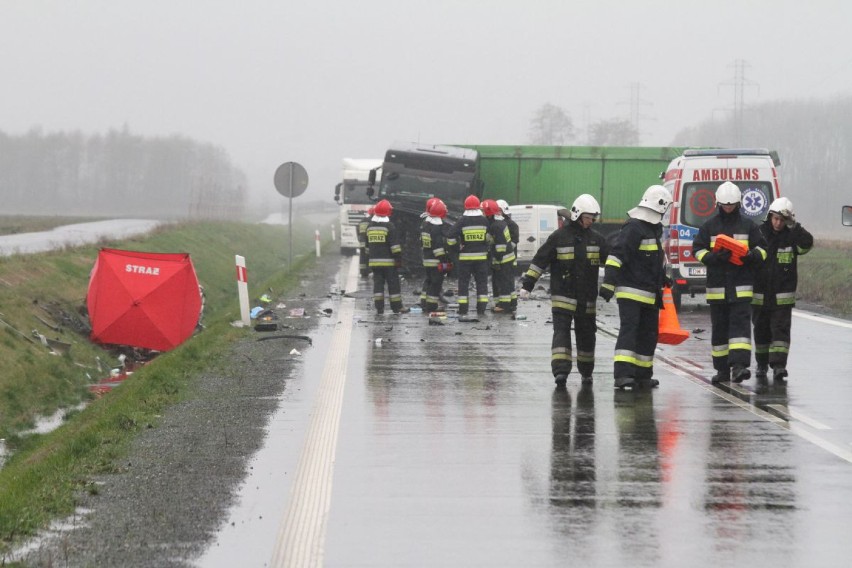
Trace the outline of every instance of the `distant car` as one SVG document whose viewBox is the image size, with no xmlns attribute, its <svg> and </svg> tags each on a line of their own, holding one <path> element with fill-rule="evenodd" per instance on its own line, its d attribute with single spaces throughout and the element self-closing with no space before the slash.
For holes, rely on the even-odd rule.
<svg viewBox="0 0 852 568">
<path fill-rule="evenodd" d="M 560 211 L 567 214 L 567 208 L 556 205 L 534 204 L 509 205 L 509 213 L 513 221 L 519 225 L 519 239 L 518 248 L 516 253 L 519 267 L 527 268 L 538 249 L 554 231 L 561 227 L 564 222 L 564 218 Z"/>
</svg>

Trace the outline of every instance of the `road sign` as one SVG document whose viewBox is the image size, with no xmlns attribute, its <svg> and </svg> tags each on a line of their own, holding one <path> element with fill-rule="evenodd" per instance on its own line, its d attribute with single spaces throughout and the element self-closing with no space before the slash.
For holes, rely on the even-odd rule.
<svg viewBox="0 0 852 568">
<path fill-rule="evenodd" d="M 284 197 L 296 197 L 302 194 L 306 189 L 308 185 L 308 175 L 304 167 L 295 162 L 285 162 L 278 167 L 274 175 L 274 184 L 277 191 Z"/>
</svg>

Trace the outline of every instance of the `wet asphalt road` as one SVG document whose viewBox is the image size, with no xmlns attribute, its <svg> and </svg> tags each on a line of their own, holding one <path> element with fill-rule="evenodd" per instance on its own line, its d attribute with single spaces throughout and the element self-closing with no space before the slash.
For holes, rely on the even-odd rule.
<svg viewBox="0 0 852 568">
<path fill-rule="evenodd" d="M 370 309 L 368 282 L 360 279 L 355 297 L 336 300 L 337 330 L 326 330 L 307 354 L 299 394 L 283 402 L 229 521 L 199 566 L 267 565 L 384 566 L 847 566 L 852 552 L 848 529 L 852 514 L 852 387 L 844 372 L 852 367 L 852 323 L 796 313 L 789 383 L 757 385 L 754 378 L 736 387 L 710 386 L 709 314 L 702 301 L 686 299 L 679 321 L 693 336 L 680 346 L 661 346 L 654 367 L 661 388 L 637 393 L 612 389 L 612 355 L 617 318 L 615 304 L 601 304 L 594 385 L 582 388 L 575 370 L 566 389 L 555 389 L 549 369 L 550 309 L 546 298 L 521 303 L 522 321 L 490 313 L 469 324 L 448 318 L 444 325 L 430 325 L 423 314 L 376 317 Z M 406 303 L 416 303 L 411 284 L 404 285 Z M 348 260 L 343 263 L 339 285 L 346 287 Z"/>
</svg>

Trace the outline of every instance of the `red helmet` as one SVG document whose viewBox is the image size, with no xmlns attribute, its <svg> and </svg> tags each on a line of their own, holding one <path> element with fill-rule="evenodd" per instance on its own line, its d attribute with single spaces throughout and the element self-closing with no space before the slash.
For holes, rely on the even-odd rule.
<svg viewBox="0 0 852 568">
<path fill-rule="evenodd" d="M 484 216 L 491 217 L 501 212 L 499 206 L 495 200 L 487 199 L 482 202 L 481 206 Z"/>
<path fill-rule="evenodd" d="M 440 201 L 440 199 L 436 197 L 431 197 L 426 201 L 425 212 L 429 213 L 430 209 L 435 201 Z"/>
<path fill-rule="evenodd" d="M 441 199 L 437 198 L 432 198 L 435 200 L 429 205 L 428 214 L 434 217 L 445 218 L 447 214 L 447 208 L 445 204 Z"/>
<path fill-rule="evenodd" d="M 375 215 L 383 217 L 389 217 L 394 209 L 391 204 L 388 200 L 384 199 L 375 204 L 374 211 Z"/>
<path fill-rule="evenodd" d="M 480 208 L 480 201 L 478 197 L 474 195 L 469 195 L 464 202 L 464 208 L 467 210 L 476 209 Z"/>
</svg>

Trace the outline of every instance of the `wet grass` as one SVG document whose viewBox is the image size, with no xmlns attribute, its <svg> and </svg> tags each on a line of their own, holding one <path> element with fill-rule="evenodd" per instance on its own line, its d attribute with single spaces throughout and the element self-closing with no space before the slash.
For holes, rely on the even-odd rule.
<svg viewBox="0 0 852 568">
<path fill-rule="evenodd" d="M 102 219 L 97 218 L 75 217 L 47 216 L 6 216 L 0 215 L 0 235 L 6 235 L 23 233 L 47 231 L 63 225 L 97 221 Z"/>
<path fill-rule="evenodd" d="M 804 256 L 799 257 L 799 284 L 796 296 L 802 301 L 824 307 L 827 312 L 838 317 L 852 318 L 852 246 L 849 242 L 817 240 L 814 249 Z"/>
<path fill-rule="evenodd" d="M 215 363 L 228 343 L 250 332 L 229 326 L 239 316 L 234 263 L 234 254 L 246 256 L 250 279 L 250 297 L 255 298 L 270 289 L 282 293 L 296 282 L 302 267 L 313 262 L 313 230 L 293 230 L 300 237 L 294 240 L 294 270 L 288 271 L 285 266 L 288 248 L 286 228 L 231 223 L 200 223 L 166 227 L 145 238 L 103 245 L 118 248 L 156 252 L 189 252 L 207 299 L 204 321 L 206 329 L 176 349 L 152 360 L 116 389 L 89 404 L 84 411 L 70 411 L 62 427 L 47 434 L 22 436 L 19 432 L 34 425 L 35 419 L 92 399 L 86 386 L 108 374 L 108 366 L 118 364 L 114 357 L 73 329 L 85 319 L 79 314 L 98 247 L 84 247 L 53 253 L 0 259 L 0 317 L 7 325 L 0 324 L 0 435 L 13 452 L 0 473 L 0 558 L 16 539 L 32 535 L 51 520 L 74 512 L 76 491 L 97 491 L 89 481 L 94 474 L 113 471 L 137 431 L 155 425 L 163 409 L 184 399 L 199 371 Z M 73 343 L 67 355 L 53 356 L 30 332 L 36 328 L 43 334 Z M 57 326 L 56 330 L 45 325 L 37 317 Z M 102 371 L 98 371 L 97 357 L 102 361 Z"/>
</svg>

